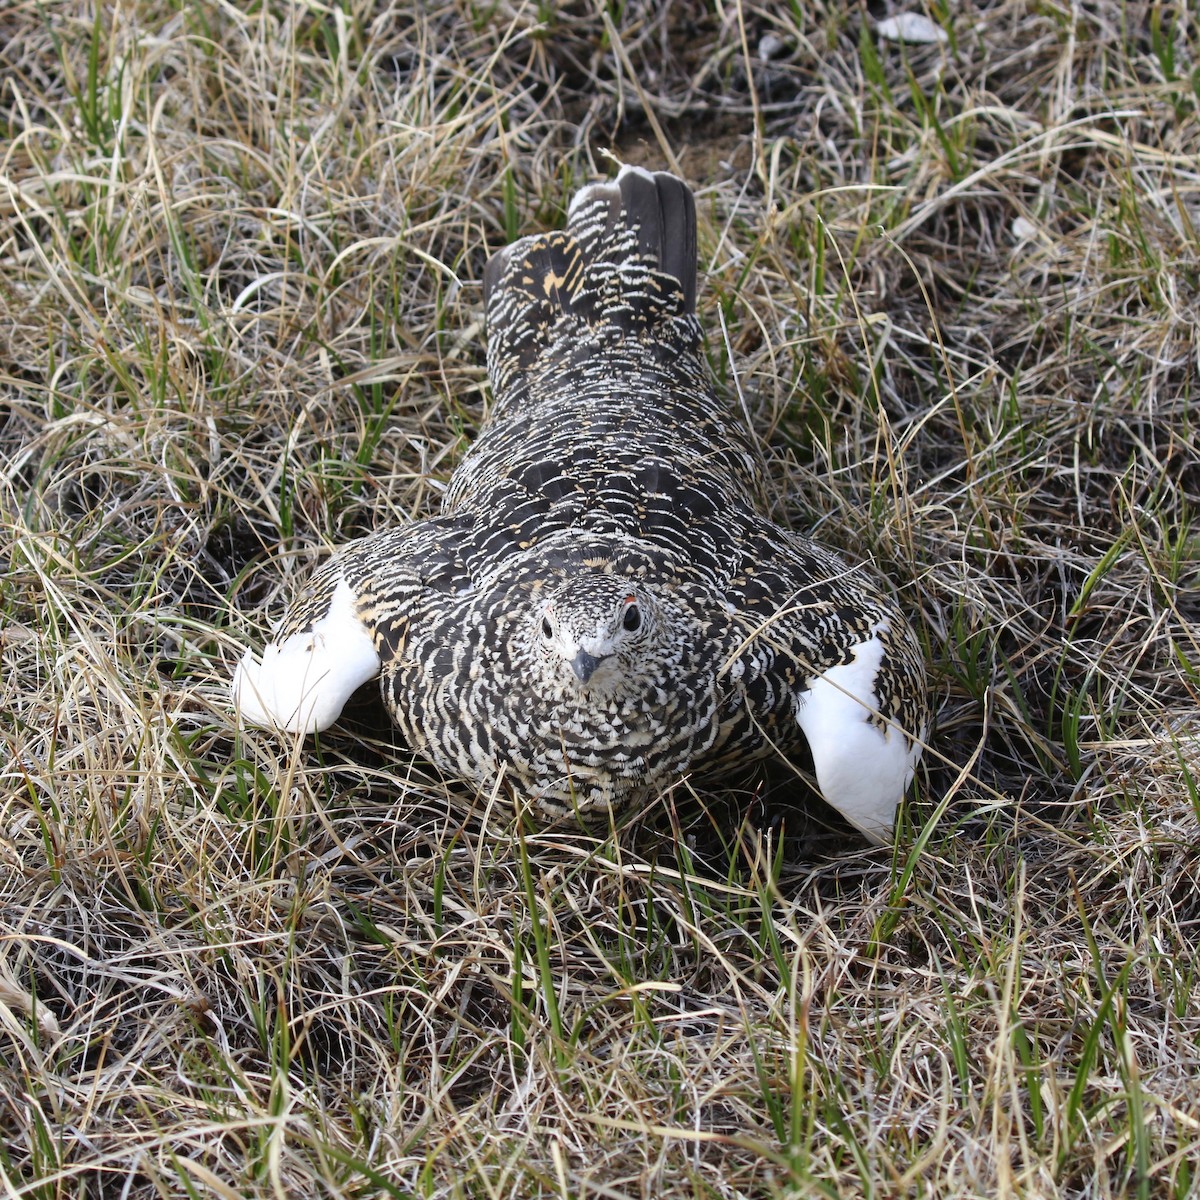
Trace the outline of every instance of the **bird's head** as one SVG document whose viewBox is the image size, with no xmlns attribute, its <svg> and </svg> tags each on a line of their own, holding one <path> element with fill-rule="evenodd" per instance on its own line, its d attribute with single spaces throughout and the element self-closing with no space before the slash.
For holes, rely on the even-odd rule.
<svg viewBox="0 0 1200 1200">
<path fill-rule="evenodd" d="M 622 683 L 638 678 L 659 637 L 660 614 L 650 595 L 637 582 L 618 575 L 598 574 L 571 578 L 547 594 L 534 610 L 534 637 L 539 657 L 544 661 L 554 677 L 575 688 L 602 693 L 616 693 Z"/>
</svg>

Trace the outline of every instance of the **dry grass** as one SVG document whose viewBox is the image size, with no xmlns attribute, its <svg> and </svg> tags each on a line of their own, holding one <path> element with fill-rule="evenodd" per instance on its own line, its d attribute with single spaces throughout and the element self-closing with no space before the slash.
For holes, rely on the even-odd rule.
<svg viewBox="0 0 1200 1200">
<path fill-rule="evenodd" d="M 0 764 L 0 1176 L 7 1196 L 1191 1196 L 1200 1185 L 1199 752 L 1200 467 L 1194 407 L 1200 344 L 1200 28 L 1184 3 L 930 3 L 950 42 L 903 46 L 872 35 L 873 7 L 741 3 L 515 4 L 12 2 L 0 12 Z M 681 788 L 635 828 L 602 840 L 515 828 L 501 799 L 446 787 L 396 744 L 370 700 L 320 745 L 236 731 L 225 697 L 230 668 L 330 544 L 430 507 L 485 404 L 479 282 L 485 255 L 511 237 L 558 221 L 572 188 L 603 171 L 606 148 L 629 160 L 677 166 L 700 190 L 705 315 L 715 371 L 738 384 L 774 462 L 778 512 L 887 570 L 926 629 L 941 715 L 896 852 L 872 852 L 793 814 L 782 837 L 759 802 Z"/>
</svg>

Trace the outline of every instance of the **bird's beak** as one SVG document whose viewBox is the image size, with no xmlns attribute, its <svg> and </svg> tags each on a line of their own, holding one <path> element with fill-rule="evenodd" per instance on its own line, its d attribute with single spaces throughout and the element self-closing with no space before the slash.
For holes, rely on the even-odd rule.
<svg viewBox="0 0 1200 1200">
<path fill-rule="evenodd" d="M 601 660 L 581 649 L 571 661 L 570 666 L 579 681 L 585 684 L 589 681 L 596 668 Z"/>
</svg>

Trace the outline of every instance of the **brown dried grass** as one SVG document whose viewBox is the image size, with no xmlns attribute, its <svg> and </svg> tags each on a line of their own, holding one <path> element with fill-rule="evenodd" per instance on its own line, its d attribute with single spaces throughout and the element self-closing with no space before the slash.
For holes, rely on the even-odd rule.
<svg viewBox="0 0 1200 1200">
<path fill-rule="evenodd" d="M 952 36 L 947 46 L 902 46 L 873 36 L 874 10 L 818 5 L 372 5 L 11 4 L 0 16 L 0 538 L 6 565 L 0 598 L 0 1177 L 11 1196 L 722 1195 L 1189 1196 L 1200 1156 L 1197 850 L 1200 457 L 1195 431 L 1200 225 L 1197 24 L 1183 4 L 931 6 Z M 331 544 L 429 508 L 485 403 L 478 279 L 489 250 L 558 219 L 573 188 L 604 170 L 606 150 L 682 171 L 700 190 L 705 315 L 715 370 L 739 386 L 772 462 L 778 514 L 883 567 L 926 628 L 941 708 L 915 801 L 891 855 L 791 819 L 788 836 L 745 818 L 737 797 L 671 795 L 635 829 L 606 839 L 519 830 L 498 798 L 465 796 L 411 760 L 367 702 L 318 745 L 237 732 L 225 699 L 229 670 Z"/>
</svg>

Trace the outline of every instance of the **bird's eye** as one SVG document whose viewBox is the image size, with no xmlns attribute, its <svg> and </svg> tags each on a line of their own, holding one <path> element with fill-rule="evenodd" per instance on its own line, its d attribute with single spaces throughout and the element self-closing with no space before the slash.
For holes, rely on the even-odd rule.
<svg viewBox="0 0 1200 1200">
<path fill-rule="evenodd" d="M 543 636 L 547 639 L 551 639 L 553 636 L 553 626 L 548 616 L 543 618 L 541 628 Z"/>
<path fill-rule="evenodd" d="M 625 631 L 630 632 L 634 632 L 640 628 L 642 618 L 639 608 L 636 603 L 628 602 L 625 609 L 622 621 L 622 625 Z"/>
</svg>

